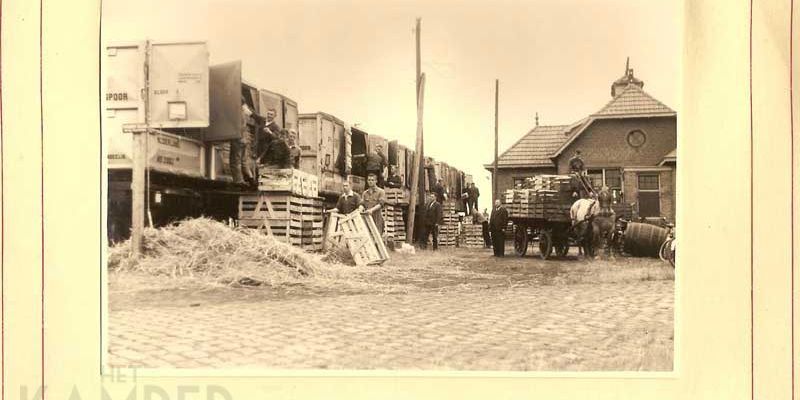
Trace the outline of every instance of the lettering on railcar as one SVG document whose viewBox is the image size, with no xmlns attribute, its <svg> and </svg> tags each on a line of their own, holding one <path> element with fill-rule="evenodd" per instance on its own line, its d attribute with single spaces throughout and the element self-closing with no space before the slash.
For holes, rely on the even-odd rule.
<svg viewBox="0 0 800 400">
<path fill-rule="evenodd" d="M 171 157 L 161 156 L 157 156 L 157 162 L 164 164 L 171 165 L 175 165 L 176 160 L 175 159 Z"/>
<path fill-rule="evenodd" d="M 161 144 L 177 148 L 181 147 L 180 146 L 180 144 L 179 139 L 170 137 L 163 136 L 159 136 L 157 140 L 159 144 Z"/>
<path fill-rule="evenodd" d="M 106 101 L 128 101 L 129 97 L 127 92 L 111 92 L 106 94 Z"/>
</svg>

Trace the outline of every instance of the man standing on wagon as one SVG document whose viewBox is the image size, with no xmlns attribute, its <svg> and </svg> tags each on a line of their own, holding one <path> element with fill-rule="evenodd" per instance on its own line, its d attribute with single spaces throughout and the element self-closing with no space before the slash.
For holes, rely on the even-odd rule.
<svg viewBox="0 0 800 400">
<path fill-rule="evenodd" d="M 467 200 L 468 204 L 467 208 L 468 214 L 478 212 L 478 200 L 480 193 L 478 189 L 474 183 L 470 183 L 468 189 L 468 198 Z"/>
<path fill-rule="evenodd" d="M 403 181 L 401 177 L 397 173 L 397 166 L 393 165 L 389 165 L 389 176 L 386 182 L 385 187 L 390 188 L 401 188 L 403 185 Z"/>
<path fill-rule="evenodd" d="M 366 169 L 367 175 L 374 174 L 376 177 L 377 186 L 382 187 L 384 186 L 383 170 L 387 165 L 386 158 L 383 153 L 381 144 L 376 144 L 373 151 L 369 152 L 366 157 Z"/>
<path fill-rule="evenodd" d="M 576 150 L 573 156 L 569 161 L 570 171 L 576 173 L 579 175 L 584 175 L 584 171 L 585 167 L 584 161 L 582 159 L 580 150 Z"/>
</svg>

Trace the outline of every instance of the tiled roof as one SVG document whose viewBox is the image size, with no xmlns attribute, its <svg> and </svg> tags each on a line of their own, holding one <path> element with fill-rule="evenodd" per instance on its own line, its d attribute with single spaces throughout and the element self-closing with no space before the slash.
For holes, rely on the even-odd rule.
<svg viewBox="0 0 800 400">
<path fill-rule="evenodd" d="M 614 118 L 651 117 L 673 116 L 677 113 L 648 94 L 635 84 L 630 84 L 601 109 L 597 112 L 571 125 L 545 126 L 537 126 L 498 157 L 498 167 L 502 168 L 527 167 L 550 167 L 555 166 L 552 159 L 557 156 L 589 126 L 597 119 Z M 674 156 L 675 151 L 664 157 Z M 486 168 L 491 168 L 492 164 L 487 164 Z"/>
<path fill-rule="evenodd" d="M 607 117 L 618 116 L 623 117 L 639 115 L 674 115 L 675 111 L 671 109 L 645 92 L 638 85 L 630 84 L 599 111 L 591 116 L 598 117 Z"/>
<path fill-rule="evenodd" d="M 554 166 L 549 156 L 566 140 L 565 131 L 571 126 L 565 125 L 557 126 L 537 126 L 526 134 L 507 150 L 498 157 L 498 167 L 521 167 Z M 492 166 L 491 162 L 487 167 Z"/>
<path fill-rule="evenodd" d="M 671 151 L 671 152 L 664 156 L 660 164 L 662 166 L 667 163 L 673 162 L 673 163 L 677 161 L 677 149 Z"/>
</svg>

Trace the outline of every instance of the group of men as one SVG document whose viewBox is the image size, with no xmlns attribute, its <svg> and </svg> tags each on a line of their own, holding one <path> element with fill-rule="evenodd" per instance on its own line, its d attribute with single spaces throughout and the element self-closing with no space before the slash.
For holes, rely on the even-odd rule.
<svg viewBox="0 0 800 400">
<path fill-rule="evenodd" d="M 505 231 L 508 221 L 508 211 L 498 199 L 490 215 L 485 209 L 482 214 L 476 208 L 472 208 L 473 221 L 481 225 L 484 243 L 485 247 L 492 247 L 495 256 L 503 257 L 506 238 Z M 442 204 L 438 199 L 436 193 L 431 193 L 428 197 L 425 207 L 421 210 L 421 230 L 420 247 L 426 250 L 429 237 L 433 238 L 433 250 L 438 250 L 438 227 L 443 223 Z"/>
<path fill-rule="evenodd" d="M 474 213 L 478 213 L 478 200 L 480 193 L 478 189 L 475 184 L 471 182 L 466 187 L 463 192 L 462 197 L 465 201 L 466 207 L 466 214 L 471 215 Z"/>
<path fill-rule="evenodd" d="M 384 223 L 381 211 L 385 203 L 386 199 L 385 191 L 381 188 L 377 186 L 377 177 L 373 172 L 367 175 L 367 187 L 361 195 L 354 192 L 349 181 L 343 181 L 343 192 L 340 196 L 334 209 L 330 210 L 331 212 L 345 214 L 349 214 L 357 210 L 371 215 L 379 231 L 383 234 L 384 228 Z"/>
<path fill-rule="evenodd" d="M 383 145 L 378 142 L 373 149 L 365 154 L 354 155 L 354 159 L 365 158 L 365 169 L 367 176 L 372 175 L 376 176 L 376 186 L 380 188 L 401 188 L 403 185 L 403 178 L 398 174 L 396 165 L 388 165 L 386 157 L 383 152 Z M 388 167 L 389 176 L 384 178 L 384 171 Z"/>
<path fill-rule="evenodd" d="M 296 130 L 281 129 L 275 121 L 277 113 L 274 109 L 267 110 L 266 119 L 260 118 L 250 107 L 242 96 L 241 115 L 241 137 L 230 141 L 230 151 L 229 158 L 231 174 L 234 183 L 256 186 L 258 182 L 257 169 L 261 167 L 270 168 L 299 168 L 301 150 L 297 144 L 299 139 Z"/>
</svg>

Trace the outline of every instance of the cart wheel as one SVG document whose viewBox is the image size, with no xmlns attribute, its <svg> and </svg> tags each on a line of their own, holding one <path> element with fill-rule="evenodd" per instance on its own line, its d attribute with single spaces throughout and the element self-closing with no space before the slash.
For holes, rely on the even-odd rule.
<svg viewBox="0 0 800 400">
<path fill-rule="evenodd" d="M 519 257 L 525 256 L 528 246 L 528 235 L 526 226 L 518 225 L 515 230 L 514 235 L 514 246 L 515 252 Z"/>
<path fill-rule="evenodd" d="M 549 258 L 551 254 L 553 249 L 553 245 L 552 236 L 549 231 L 541 231 L 539 237 L 539 243 L 540 257 L 545 260 Z"/>
<path fill-rule="evenodd" d="M 561 257 L 566 257 L 569 251 L 569 245 L 566 241 L 561 243 L 555 245 L 555 252 L 556 256 Z"/>
</svg>

